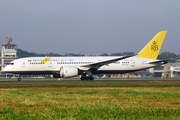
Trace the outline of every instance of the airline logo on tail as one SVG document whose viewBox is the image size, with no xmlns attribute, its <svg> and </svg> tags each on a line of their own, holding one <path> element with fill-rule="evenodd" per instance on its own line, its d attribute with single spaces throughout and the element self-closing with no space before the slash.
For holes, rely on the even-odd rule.
<svg viewBox="0 0 180 120">
<path fill-rule="evenodd" d="M 159 53 L 164 40 L 165 36 L 167 32 L 168 31 L 160 31 L 146 46 L 142 49 L 136 57 L 139 57 L 153 59 L 157 59 Z"/>
<path fill-rule="evenodd" d="M 158 46 L 156 41 L 153 41 L 152 44 L 154 45 L 151 45 L 151 50 L 155 51 L 154 52 L 158 51 Z"/>
</svg>

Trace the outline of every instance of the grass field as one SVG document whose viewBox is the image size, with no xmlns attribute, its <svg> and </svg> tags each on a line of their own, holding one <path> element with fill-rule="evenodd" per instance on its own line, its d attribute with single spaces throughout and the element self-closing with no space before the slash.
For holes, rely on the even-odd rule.
<svg viewBox="0 0 180 120">
<path fill-rule="evenodd" d="M 30 85 L 25 84 L 21 85 L 17 83 L 17 85 L 0 85 L 0 119 L 30 119 L 69 119 L 180 119 L 180 82 L 103 82 L 98 82 L 94 83 L 90 82 L 85 82 L 83 83 L 34 83 Z"/>
</svg>

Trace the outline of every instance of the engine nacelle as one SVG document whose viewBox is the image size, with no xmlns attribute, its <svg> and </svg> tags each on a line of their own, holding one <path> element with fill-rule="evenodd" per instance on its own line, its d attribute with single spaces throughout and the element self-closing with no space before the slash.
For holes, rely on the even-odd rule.
<svg viewBox="0 0 180 120">
<path fill-rule="evenodd" d="M 78 75 L 78 68 L 69 66 L 62 66 L 60 69 L 60 77 L 64 78 L 65 77 L 73 77 Z"/>
</svg>

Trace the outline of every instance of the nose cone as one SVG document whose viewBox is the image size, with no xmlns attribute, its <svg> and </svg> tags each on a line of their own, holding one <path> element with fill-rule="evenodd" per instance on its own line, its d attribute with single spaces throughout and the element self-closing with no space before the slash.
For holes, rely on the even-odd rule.
<svg viewBox="0 0 180 120">
<path fill-rule="evenodd" d="M 1 71 L 6 72 L 7 70 L 7 66 Z"/>
<path fill-rule="evenodd" d="M 1 71 L 6 72 L 8 73 L 10 70 L 10 66 L 8 65 Z"/>
</svg>

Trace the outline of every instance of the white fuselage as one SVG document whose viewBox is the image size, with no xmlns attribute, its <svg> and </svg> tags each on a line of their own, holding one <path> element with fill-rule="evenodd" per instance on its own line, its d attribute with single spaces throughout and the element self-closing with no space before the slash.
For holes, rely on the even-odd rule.
<svg viewBox="0 0 180 120">
<path fill-rule="evenodd" d="M 83 70 L 83 66 L 82 68 L 81 66 L 105 61 L 113 59 L 119 58 L 119 55 L 118 57 L 114 56 L 115 57 L 48 57 L 50 58 L 47 62 L 43 63 L 42 64 L 43 59 L 48 58 L 46 57 L 31 57 L 23 58 L 12 61 L 10 65 L 7 65 L 4 69 L 5 72 L 17 74 L 50 74 L 59 73 L 61 67 L 64 66 L 70 66 L 75 67 L 79 69 Z M 141 70 L 143 69 L 150 68 L 156 66 L 162 65 L 161 63 L 155 64 L 148 64 L 149 61 L 157 61 L 156 59 L 152 59 L 136 57 L 131 57 L 121 60 L 117 61 L 117 62 L 104 65 L 100 67 L 95 71 L 91 72 L 94 74 L 105 74 L 112 73 L 110 74 L 124 73 Z"/>
<path fill-rule="evenodd" d="M 4 72 L 18 74 L 52 74 L 56 77 L 64 78 L 65 77 L 72 77 L 76 76 L 81 75 L 81 80 L 91 80 L 95 79 L 91 76 L 94 74 L 115 74 L 132 72 L 157 66 L 164 64 L 166 64 L 168 60 L 157 60 L 158 55 L 165 37 L 167 31 L 161 31 L 139 52 L 136 56 L 134 55 L 125 56 L 103 57 L 31 57 L 18 59 L 13 61 L 8 65 L 4 68 Z M 18 80 L 20 81 L 21 79 L 19 76 Z"/>
</svg>

